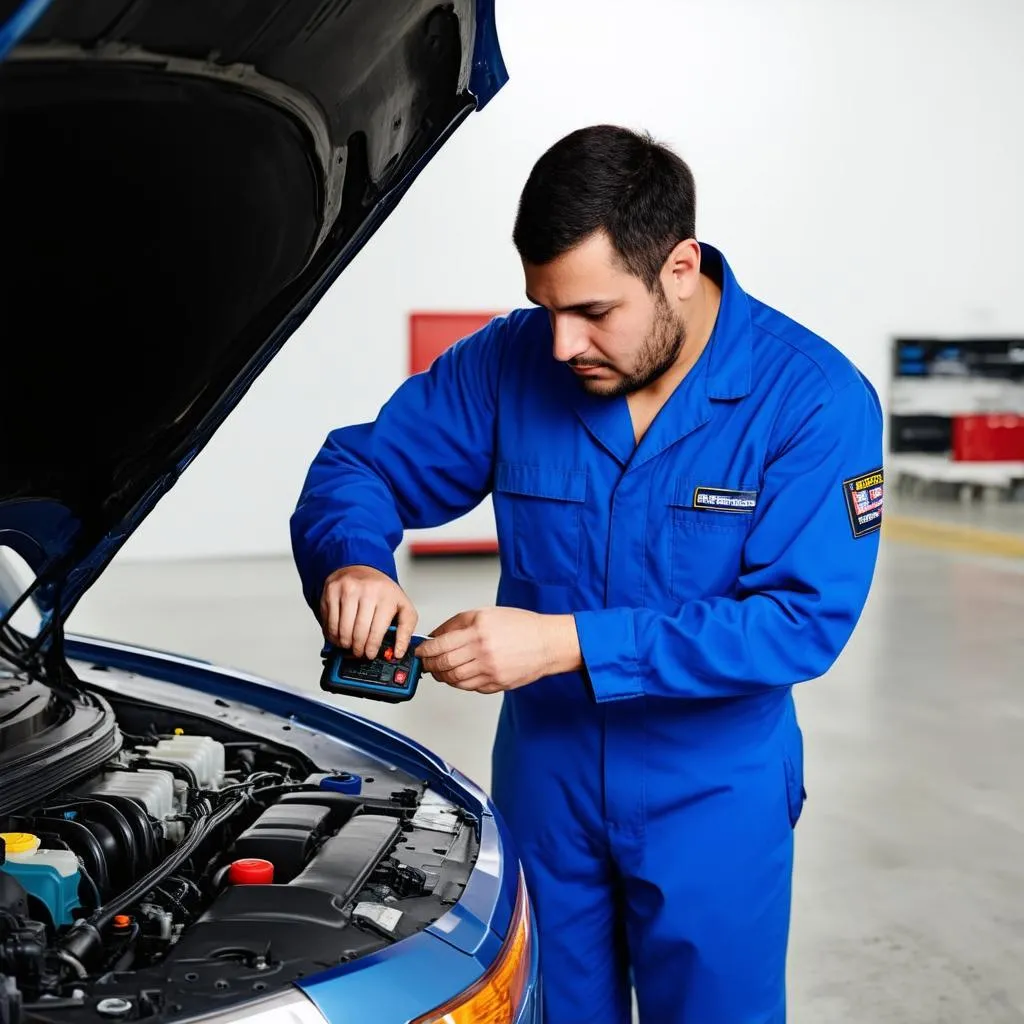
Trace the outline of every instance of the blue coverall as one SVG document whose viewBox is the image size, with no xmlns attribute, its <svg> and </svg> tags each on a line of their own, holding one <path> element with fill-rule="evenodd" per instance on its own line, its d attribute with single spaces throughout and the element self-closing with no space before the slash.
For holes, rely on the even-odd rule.
<svg viewBox="0 0 1024 1024">
<path fill-rule="evenodd" d="M 702 270 L 723 288 L 717 324 L 702 356 L 636 445 L 625 398 L 592 397 L 553 355 L 549 317 L 543 309 L 517 310 L 450 348 L 427 372 L 405 381 L 372 423 L 333 430 L 311 467 L 292 521 L 293 548 L 307 600 L 315 610 L 326 575 L 347 564 L 372 565 L 396 579 L 394 553 L 405 529 L 435 526 L 462 515 L 492 492 L 500 549 L 498 604 L 575 616 L 585 671 L 543 679 L 504 695 L 493 758 L 493 795 L 519 846 L 538 916 L 547 1020 L 553 1024 L 628 1023 L 631 972 L 643 1021 L 653 1024 L 777 1024 L 785 1019 L 784 973 L 789 924 L 794 827 L 803 807 L 803 744 L 791 692 L 794 684 L 823 675 L 849 639 L 866 599 L 875 566 L 882 512 L 882 417 L 876 391 L 838 349 L 744 292 L 719 251 L 702 244 Z"/>
</svg>

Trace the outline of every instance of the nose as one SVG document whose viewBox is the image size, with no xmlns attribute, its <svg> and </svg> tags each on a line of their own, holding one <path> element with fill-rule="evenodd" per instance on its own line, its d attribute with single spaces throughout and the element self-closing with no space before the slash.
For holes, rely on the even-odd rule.
<svg viewBox="0 0 1024 1024">
<path fill-rule="evenodd" d="M 567 362 L 586 352 L 590 346 L 584 324 L 577 317 L 553 315 L 552 320 L 553 344 L 553 354 L 557 361 Z"/>
</svg>

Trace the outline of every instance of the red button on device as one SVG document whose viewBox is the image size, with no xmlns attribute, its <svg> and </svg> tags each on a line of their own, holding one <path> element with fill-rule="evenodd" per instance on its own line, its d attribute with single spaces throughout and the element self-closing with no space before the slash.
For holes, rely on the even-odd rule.
<svg viewBox="0 0 1024 1024">
<path fill-rule="evenodd" d="M 272 863 L 266 860 L 253 858 L 235 860 L 230 866 L 228 876 L 229 882 L 233 884 L 273 884 L 274 868 Z"/>
<path fill-rule="evenodd" d="M 397 670 L 394 675 L 395 682 L 401 684 L 405 682 L 407 678 L 407 673 L 402 670 Z"/>
<path fill-rule="evenodd" d="M 387 648 L 383 654 L 384 659 L 389 662 L 393 660 L 394 652 L 392 648 Z"/>
</svg>

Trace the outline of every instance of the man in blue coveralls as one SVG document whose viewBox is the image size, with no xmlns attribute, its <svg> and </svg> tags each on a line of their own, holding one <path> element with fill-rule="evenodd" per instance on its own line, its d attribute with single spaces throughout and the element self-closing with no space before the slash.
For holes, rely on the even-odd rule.
<svg viewBox="0 0 1024 1024">
<path fill-rule="evenodd" d="M 553 1024 L 628 1022 L 632 976 L 642 1020 L 651 1024 L 777 1024 L 785 1019 L 785 973 L 795 826 L 804 802 L 802 740 L 791 695 L 794 684 L 823 675 L 848 641 L 866 600 L 876 560 L 882 509 L 882 418 L 876 393 L 854 366 L 826 341 L 744 292 L 721 253 L 695 239 L 695 188 L 689 168 L 670 150 L 625 129 L 599 125 L 568 135 L 537 161 L 522 194 L 514 235 L 532 308 L 513 312 L 463 340 L 398 389 L 373 422 L 334 430 L 313 462 L 292 521 L 294 551 L 305 593 L 329 641 L 373 653 L 397 616 L 403 652 L 418 617 L 398 583 L 393 554 L 405 529 L 436 526 L 462 515 L 492 493 L 502 561 L 497 607 L 465 611 L 440 626 L 419 650 L 428 672 L 456 689 L 504 695 L 493 759 L 493 794 L 518 843 L 538 915 L 546 1017 Z"/>
</svg>

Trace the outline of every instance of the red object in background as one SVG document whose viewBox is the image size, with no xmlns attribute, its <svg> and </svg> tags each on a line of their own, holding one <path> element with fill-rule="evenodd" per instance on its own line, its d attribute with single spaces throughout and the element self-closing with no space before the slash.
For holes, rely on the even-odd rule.
<svg viewBox="0 0 1024 1024">
<path fill-rule="evenodd" d="M 430 312 L 419 312 L 410 315 L 409 373 L 415 374 L 426 370 L 441 353 L 459 340 L 475 332 L 491 321 L 499 313 L 473 312 L 452 313 Z"/>
<path fill-rule="evenodd" d="M 1024 462 L 1024 416 L 1013 414 L 984 414 L 980 415 L 962 415 L 953 417 L 953 460 L 961 462 Z"/>
<path fill-rule="evenodd" d="M 427 370 L 436 358 L 454 343 L 484 327 L 499 313 L 476 312 L 420 312 L 410 314 L 409 337 L 409 373 L 414 374 Z M 486 554 L 496 553 L 498 549 L 496 540 L 453 539 L 410 542 L 409 549 L 414 556 L 432 556 Z"/>
</svg>

